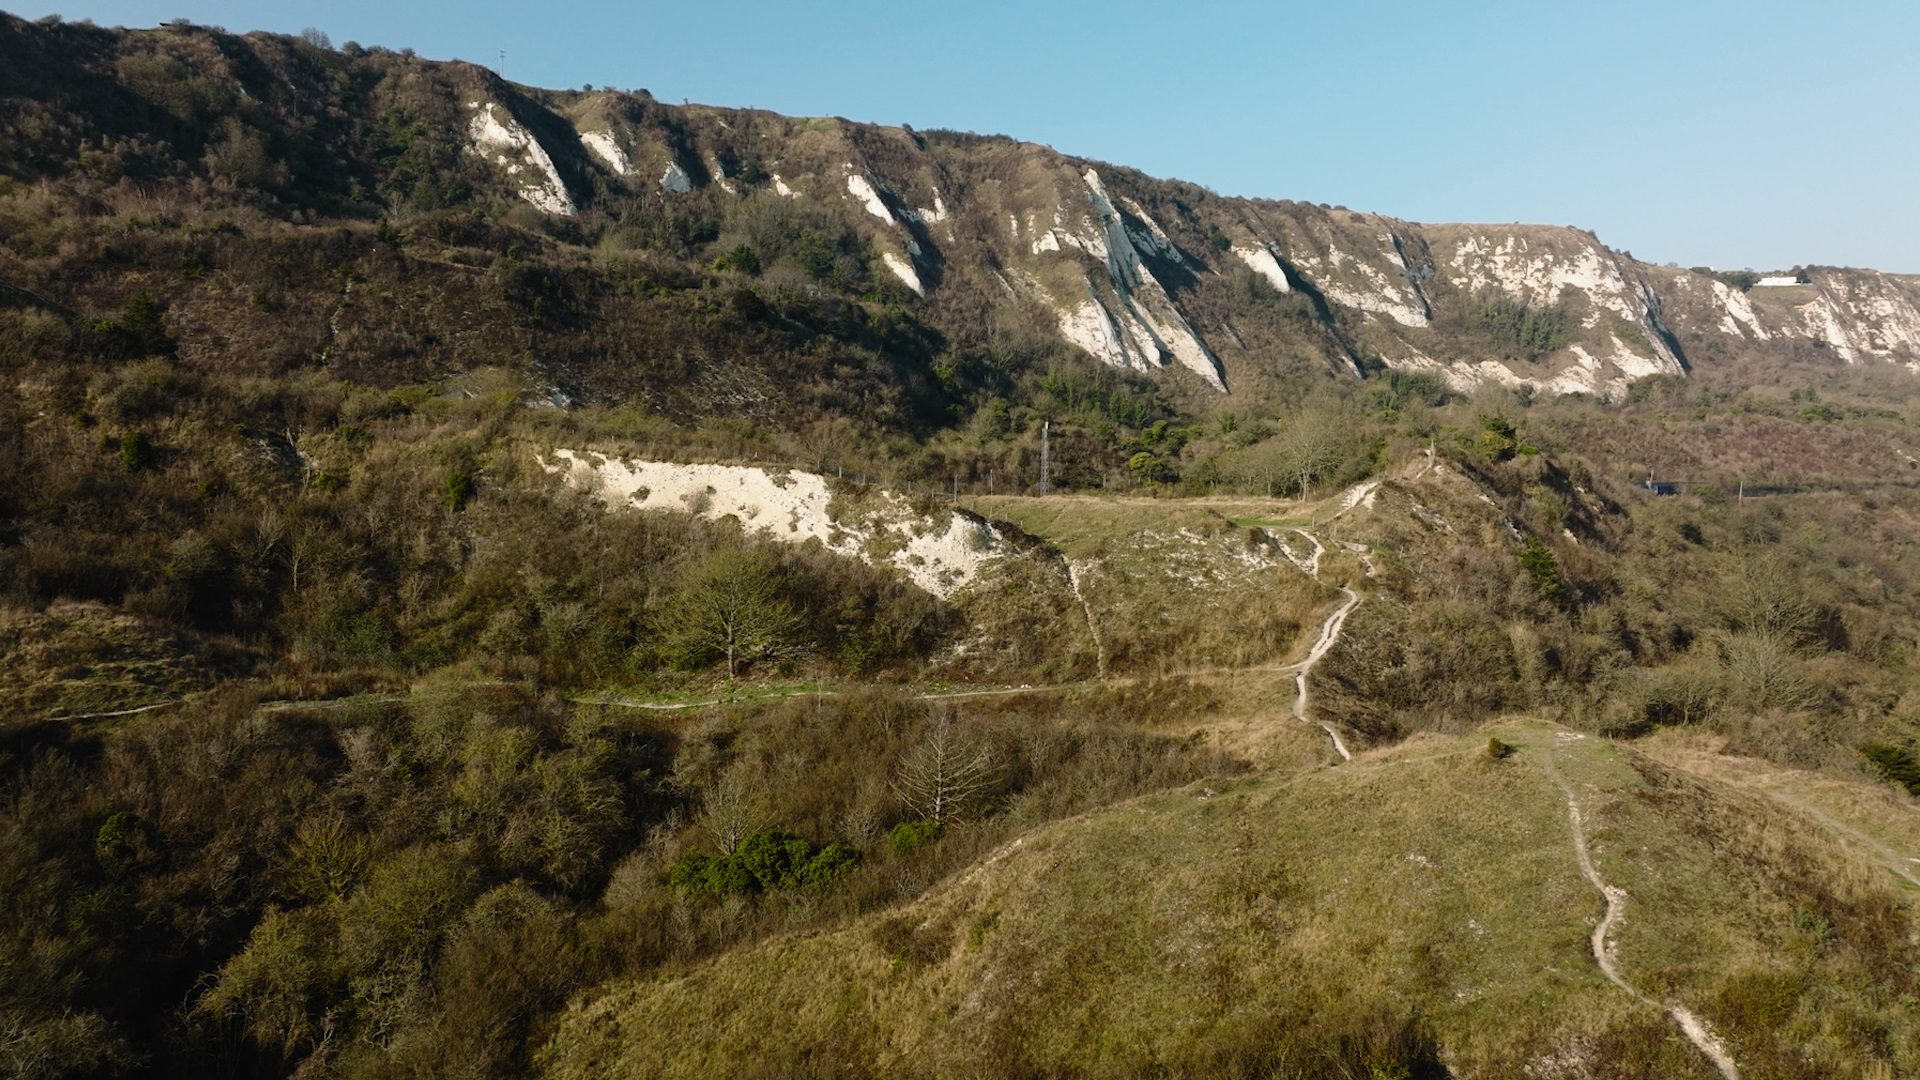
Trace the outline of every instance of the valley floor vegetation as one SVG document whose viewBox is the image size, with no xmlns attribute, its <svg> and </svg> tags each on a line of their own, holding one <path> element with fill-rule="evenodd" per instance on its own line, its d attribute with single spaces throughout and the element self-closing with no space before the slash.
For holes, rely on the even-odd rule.
<svg viewBox="0 0 1920 1080">
<path fill-rule="evenodd" d="M 1232 320 L 1265 359 L 1226 395 L 1103 367 L 1062 343 L 1049 320 L 958 284 L 923 305 L 890 279 L 850 220 L 771 193 L 764 161 L 728 160 L 744 194 L 605 191 L 576 221 L 544 218 L 492 183 L 444 107 L 479 74 L 390 52 L 166 28 L 141 36 L 61 28 L 85 71 L 15 48 L 34 103 L 0 119 L 25 152 L 0 163 L 0 1075 L 440 1076 L 965 1074 L 1424 1077 L 1475 1065 L 1486 1075 L 1707 1076 L 1663 1014 L 1617 995 L 1593 968 L 1588 922 L 1604 903 L 1572 864 L 1560 777 L 1586 804 L 1603 870 L 1632 896 L 1619 956 L 1650 996 L 1686 998 L 1755 1077 L 1920 1074 L 1910 859 L 1920 778 L 1920 385 L 1907 370 L 1705 363 L 1691 376 L 1641 379 L 1616 403 L 1492 388 L 1464 394 L 1360 349 L 1355 315 L 1248 273 L 1179 277 L 1184 311 Z M 554 449 L 818 472 L 849 502 L 897 491 L 922 514 L 980 513 L 1008 538 L 988 583 L 942 600 L 893 571 L 689 514 L 622 512 L 542 467 Z M 1531 364 L 1571 340 L 1576 312 L 1483 295 L 1435 324 L 1459 350 Z M 1362 598 L 1312 676 L 1312 709 L 1359 750 L 1338 766 L 1318 727 L 1293 720 L 1294 668 L 1348 587 Z M 718 1042 L 703 1007 L 753 1030 Z"/>
<path fill-rule="evenodd" d="M 1400 376 L 1333 389 L 1285 413 L 1103 427 L 1057 400 L 1029 406 L 991 434 L 974 422 L 927 441 L 925 453 L 1014 458 L 1034 451 L 1034 419 L 1051 412 L 1057 438 L 1107 446 L 1116 470 L 1054 476 L 1055 496 L 988 496 L 984 475 L 963 473 L 960 496 L 992 504 L 1106 573 L 1108 681 L 1084 658 L 1062 666 L 1053 625 L 988 666 L 964 657 L 967 611 L 863 565 L 684 516 L 610 513 L 539 469 L 535 450 L 560 442 L 676 440 L 731 460 L 802 459 L 803 435 L 738 425 L 681 430 L 636 411 L 541 408 L 503 373 L 393 390 L 315 376 L 260 381 L 199 372 L 175 357 L 66 359 L 14 352 L 7 408 L 5 581 L 0 896 L 6 897 L 5 1052 L 12 1072 L 46 1076 L 209 1067 L 230 1073 L 509 1075 L 526 1071 L 576 994 L 619 978 L 687 971 L 751 943 L 886 917 L 1025 832 L 1147 793 L 1253 775 L 1276 759 L 1218 732 L 1247 721 L 1243 692 L 1219 684 L 1190 642 L 1162 637 L 1121 544 L 1167 513 L 1226 497 L 1269 504 L 1271 517 L 1216 529 L 1365 536 L 1379 573 L 1317 677 L 1316 708 L 1376 747 L 1528 711 L 1623 739 L 1674 727 L 1717 733 L 1732 751 L 1873 782 L 1913 783 L 1914 763 L 1912 481 L 1872 462 L 1907 429 L 1905 415 L 1808 416 L 1800 401 L 1693 392 L 1614 407 L 1452 395 Z M 1358 1002 L 1301 1061 L 1397 1062 L 1413 1076 L 1438 1058 L 1419 1020 Z M 1637 490 L 1616 452 L 1653 430 L 1698 487 L 1677 498 Z M 1314 497 L 1371 474 L 1386 481 L 1366 519 L 1315 525 Z M 1054 692 L 928 701 L 931 676 L 1066 684 Z M 1283 660 L 1323 599 L 1308 584 L 1248 668 Z M 1771 1012 L 1713 1014 L 1736 1041 Z M 1289 681 L 1272 678 L 1266 724 L 1282 724 Z M 1740 499 L 1739 476 L 1804 490 Z M 912 964 L 922 945 L 910 933 L 881 947 Z M 1166 466 L 1154 477 L 1130 464 L 1142 451 Z M 1120 501 L 1088 517 L 1089 491 Z"/>
</svg>

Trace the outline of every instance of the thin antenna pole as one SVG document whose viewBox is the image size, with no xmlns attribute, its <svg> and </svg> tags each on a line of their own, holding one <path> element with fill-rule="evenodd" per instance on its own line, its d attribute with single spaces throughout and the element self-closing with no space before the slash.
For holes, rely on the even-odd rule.
<svg viewBox="0 0 1920 1080">
<path fill-rule="evenodd" d="M 1041 450 L 1039 491 L 1043 496 L 1050 492 L 1050 420 L 1043 421 L 1042 445 Z"/>
</svg>

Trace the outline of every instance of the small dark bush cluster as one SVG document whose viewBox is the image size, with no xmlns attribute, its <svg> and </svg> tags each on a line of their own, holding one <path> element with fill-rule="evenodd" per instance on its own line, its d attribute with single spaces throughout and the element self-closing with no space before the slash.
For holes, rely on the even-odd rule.
<svg viewBox="0 0 1920 1080">
<path fill-rule="evenodd" d="M 1902 785 L 1911 794 L 1920 795 L 1920 763 L 1911 752 L 1901 747 L 1877 742 L 1866 747 L 1860 752 L 1884 777 Z"/>
<path fill-rule="evenodd" d="M 899 856 L 908 856 L 939 839 L 945 830 L 940 822 L 931 820 L 900 821 L 888 834 L 889 843 Z"/>
<path fill-rule="evenodd" d="M 819 846 L 785 831 L 767 830 L 749 835 L 732 854 L 710 855 L 699 852 L 687 852 L 672 869 L 669 880 L 673 887 L 716 897 L 772 891 L 820 889 L 830 885 L 861 862 L 859 850 L 838 842 Z"/>
</svg>

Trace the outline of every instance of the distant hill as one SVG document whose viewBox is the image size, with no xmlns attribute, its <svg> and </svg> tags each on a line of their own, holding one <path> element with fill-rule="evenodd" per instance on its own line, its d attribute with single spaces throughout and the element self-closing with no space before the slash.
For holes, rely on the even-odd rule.
<svg viewBox="0 0 1920 1080">
<path fill-rule="evenodd" d="M 1633 379 L 1711 369 L 1748 382 L 1783 366 L 1920 365 L 1920 284 L 1876 271 L 1811 268 L 1799 287 L 1740 287 L 1746 280 L 1642 263 L 1573 227 L 1422 224 L 1319 204 L 1234 198 L 1011 139 L 655 102 L 645 91 L 551 91 L 517 85 L 473 64 L 182 25 L 135 32 L 0 17 L 6 216 L 0 223 L 0 281 L 83 312 L 114 308 L 137 286 L 161 299 L 181 356 L 224 367 L 324 366 L 353 376 L 394 381 L 506 361 L 541 373 L 564 396 L 637 401 L 687 415 L 791 416 L 792 400 L 895 427 L 925 426 L 1048 359 L 1081 358 L 1156 377 L 1174 398 L 1269 401 L 1306 372 L 1430 371 L 1458 391 L 1489 384 L 1618 398 Z"/>
</svg>

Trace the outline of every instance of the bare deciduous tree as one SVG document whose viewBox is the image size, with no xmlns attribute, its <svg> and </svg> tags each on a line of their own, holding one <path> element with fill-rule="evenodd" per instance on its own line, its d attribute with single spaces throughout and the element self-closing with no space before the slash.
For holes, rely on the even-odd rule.
<svg viewBox="0 0 1920 1080">
<path fill-rule="evenodd" d="M 698 824 L 722 854 L 732 855 L 745 838 L 761 826 L 765 815 L 760 783 L 737 764 L 725 773 L 707 794 Z"/>
<path fill-rule="evenodd" d="M 1338 417 L 1320 412 L 1300 411 L 1275 435 L 1240 452 L 1234 471 L 1237 480 L 1245 485 L 1264 488 L 1266 495 L 1273 496 L 1277 487 L 1301 498 L 1339 464 L 1349 445 L 1349 429 Z"/>
<path fill-rule="evenodd" d="M 963 815 L 987 792 L 998 778 L 998 768 L 990 749 L 954 730 L 951 715 L 943 714 L 936 719 L 926 738 L 904 755 L 891 781 L 891 787 L 916 817 L 943 825 Z"/>
</svg>

